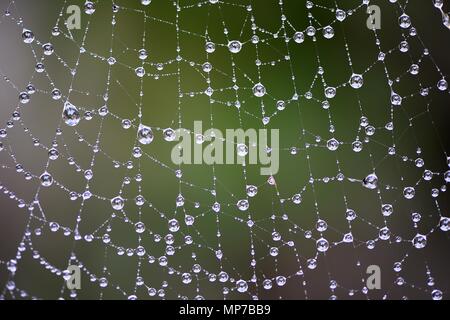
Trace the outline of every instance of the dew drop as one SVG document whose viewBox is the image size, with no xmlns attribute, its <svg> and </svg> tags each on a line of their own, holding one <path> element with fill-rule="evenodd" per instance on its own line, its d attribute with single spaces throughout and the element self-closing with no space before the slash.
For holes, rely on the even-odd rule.
<svg viewBox="0 0 450 320">
<path fill-rule="evenodd" d="M 253 90 L 253 94 L 257 97 L 263 97 L 266 93 L 266 89 L 264 85 L 260 83 L 259 83 L 255 85 L 252 90 Z"/>
<path fill-rule="evenodd" d="M 63 115 L 63 119 L 65 123 L 69 126 L 77 126 L 80 121 L 80 114 L 78 110 L 74 105 L 67 101 L 64 106 Z"/>
<path fill-rule="evenodd" d="M 125 202 L 123 198 L 119 196 L 114 198 L 111 201 L 112 208 L 117 211 L 123 210 Z"/>
<path fill-rule="evenodd" d="M 228 43 L 228 48 L 230 52 L 235 54 L 240 52 L 242 48 L 242 46 L 241 42 L 237 41 L 238 40 L 233 40 Z"/>
<path fill-rule="evenodd" d="M 364 82 L 363 79 L 362 75 L 357 74 L 353 74 L 351 77 L 349 82 L 352 88 L 357 89 L 361 88 L 362 87 Z"/>
<path fill-rule="evenodd" d="M 425 247 L 427 243 L 427 238 L 426 236 L 421 234 L 417 234 L 413 239 L 413 246 L 417 249 L 421 249 L 425 248 Z"/>
<path fill-rule="evenodd" d="M 247 211 L 249 207 L 249 202 L 247 200 L 243 199 L 244 200 L 239 200 L 237 203 L 237 208 L 241 211 Z"/>
<path fill-rule="evenodd" d="M 30 30 L 26 29 L 23 29 L 22 34 L 22 36 L 23 42 L 27 44 L 31 44 L 35 39 L 34 33 Z"/>
</svg>

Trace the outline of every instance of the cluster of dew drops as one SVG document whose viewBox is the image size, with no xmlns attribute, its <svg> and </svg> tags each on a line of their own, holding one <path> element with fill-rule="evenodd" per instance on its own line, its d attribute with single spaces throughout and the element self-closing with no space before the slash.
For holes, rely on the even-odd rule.
<svg viewBox="0 0 450 320">
<path fill-rule="evenodd" d="M 69 101 L 64 101 L 62 117 L 65 124 L 70 127 L 76 127 L 82 119 L 79 108 Z M 140 124 L 137 129 L 137 139 L 141 145 L 148 145 L 152 143 L 155 137 L 152 127 Z M 296 31 L 292 36 L 292 40 L 299 45 L 305 41 L 307 36 L 315 38 L 317 31 L 315 27 L 309 26 L 303 31 Z M 362 186 L 373 191 L 380 187 L 379 179 L 375 173 L 370 173 L 361 180 Z M 416 32 L 408 15 L 404 13 L 397 19 L 401 29 L 409 30 L 410 36 L 415 36 Z M 19 100 L 21 104 L 28 104 L 36 90 L 34 84 L 29 84 L 24 91 L 19 93 Z M 364 78 L 362 74 L 352 74 L 347 83 L 355 90 L 364 87 Z M 427 243 L 427 235 L 418 234 L 410 241 L 417 250 L 425 247 Z M 231 54 L 240 54 L 244 44 L 237 40 L 232 40 L 226 45 Z M 252 92 L 255 97 L 262 98 L 268 93 L 263 83 L 257 83 L 252 87 Z M 449 17 L 443 10 L 443 0 L 433 0 L 434 6 L 441 11 L 444 25 L 450 29 Z M 118 196 L 110 200 L 112 208 L 116 211 L 121 211 L 125 206 L 126 199 Z M 52 175 L 45 171 L 39 178 L 42 186 L 47 188 L 52 186 L 54 182 Z M 361 117 L 360 126 L 364 128 L 367 135 L 372 136 L 375 132 L 375 128 L 371 125 L 366 117 Z M 327 239 L 321 237 L 316 242 L 317 251 L 324 253 L 331 247 Z M 216 281 L 225 282 L 229 280 L 229 275 L 223 271 L 216 275 L 211 273 L 208 277 L 210 281 Z M 31 44 L 35 41 L 34 33 L 28 29 L 23 29 L 22 38 L 24 43 Z M 163 129 L 163 139 L 170 142 L 176 140 L 176 132 L 171 128 Z M 326 148 L 330 151 L 337 151 L 342 143 L 334 138 L 326 141 Z M 325 87 L 324 95 L 328 100 L 336 97 L 338 91 L 336 87 Z M 245 293 L 248 289 L 247 281 L 240 279 L 235 282 L 237 292 Z M 404 187 L 403 194 L 405 199 L 413 199 L 416 193 L 414 186 Z M 334 37 L 334 28 L 328 25 L 322 28 L 323 37 L 328 40 Z M 402 106 L 402 97 L 392 90 L 390 102 L 394 106 Z M 450 219 L 442 216 L 439 223 L 440 230 L 447 232 L 450 228 Z M 336 8 L 335 13 L 337 21 L 343 21 L 352 13 Z M 379 240 L 389 240 L 391 236 L 390 230 L 386 227 L 379 229 Z M 55 48 L 50 42 L 42 45 L 43 54 L 47 56 L 54 54 Z M 235 204 L 240 211 L 246 211 L 250 208 L 249 200 L 241 199 Z M 95 11 L 95 3 L 86 0 L 84 7 L 85 14 L 92 15 Z M 168 221 L 168 229 L 175 234 L 180 228 L 180 223 L 175 219 Z M 445 78 L 437 80 L 437 89 L 444 92 L 448 90 L 448 82 Z M 213 54 L 216 49 L 216 43 L 207 40 L 204 49 L 208 54 Z M 388 218 L 393 212 L 393 206 L 385 203 L 382 207 L 382 215 Z M 245 189 L 248 197 L 255 197 L 258 191 L 257 186 L 250 185 Z M 326 221 L 318 220 L 315 228 L 321 233 L 327 230 L 328 226 Z M 52 99 L 59 101 L 62 97 L 62 93 L 59 89 L 55 88 L 50 92 Z M 363 142 L 357 140 L 352 143 L 352 151 L 361 152 L 363 148 Z M 57 160 L 60 154 L 55 147 L 49 150 L 49 160 Z M 247 145 L 239 144 L 237 148 L 238 155 L 245 156 L 248 152 Z M 192 274 L 183 272 L 181 279 L 184 284 L 192 283 Z M 346 213 L 346 220 L 351 221 L 356 219 L 357 213 L 349 208 Z M 141 78 L 147 75 L 144 67 L 140 66 L 134 70 L 137 77 Z M 420 158 L 421 150 L 417 149 L 419 157 L 414 161 L 416 167 L 421 168 L 425 165 L 424 160 Z M 135 223 L 135 231 L 140 234 L 144 232 L 146 228 L 143 222 Z M 399 51 L 408 53 L 409 45 L 406 40 L 399 43 Z M 434 173 L 428 169 L 423 172 L 423 180 L 428 181 L 433 178 Z M 283 276 L 276 276 L 275 283 L 279 286 L 283 286 L 288 279 Z M 17 261 L 13 259 L 7 263 L 8 270 L 15 273 Z M 138 54 L 139 60 L 146 60 L 148 56 L 147 50 L 139 49 Z M 35 67 L 36 73 L 42 73 L 46 70 L 43 62 L 38 62 Z M 413 75 L 419 74 L 421 68 L 416 64 L 412 64 L 409 71 Z M 433 188 L 431 192 L 431 197 L 437 197 L 440 191 L 445 191 L 447 186 L 443 185 L 441 189 Z M 214 68 L 210 62 L 205 62 L 202 66 L 203 71 L 209 73 Z M 275 105 L 280 112 L 286 108 L 286 101 L 278 100 Z M 299 204 L 303 201 L 301 194 L 295 194 L 291 199 L 294 204 Z M 130 120 L 126 119 L 121 121 L 123 129 L 129 129 L 133 126 Z M 438 300 L 442 298 L 442 291 L 435 289 L 432 293 L 432 298 Z M 274 285 L 271 279 L 265 279 L 262 286 L 268 290 Z M 343 236 L 343 242 L 349 243 L 353 242 L 353 236 L 350 232 Z M 315 258 L 308 260 L 307 264 L 308 268 L 313 269 L 318 265 Z M 216 202 L 210 207 L 214 212 L 219 213 L 221 209 L 220 203 Z M 177 207 L 182 207 L 185 200 L 183 196 L 179 195 L 176 200 Z M 97 111 L 100 116 L 107 116 L 108 108 L 104 106 Z M 188 225 L 194 224 L 194 217 L 187 215 L 184 222 Z M 420 221 L 421 217 L 419 213 L 412 213 L 412 220 L 416 223 Z M 105 287 L 109 284 L 107 278 L 100 278 L 99 282 L 101 287 Z M 211 96 L 215 93 L 213 88 L 209 87 L 204 91 L 204 95 Z M 51 231 L 58 231 L 59 225 L 55 222 L 50 222 Z M 87 110 L 84 115 L 85 120 L 93 119 L 93 113 Z M 366 244 L 368 249 L 373 249 L 375 245 L 375 240 L 369 240 Z M 137 205 L 143 205 L 144 201 L 143 196 L 138 196 L 135 200 Z M 137 147 L 132 151 L 135 157 L 142 155 L 141 149 Z M 450 183 L 450 170 L 444 173 L 445 183 Z M 275 231 L 272 235 L 274 241 L 280 241 L 281 235 Z M 162 257 L 158 260 L 161 266 L 167 265 L 167 258 Z M 278 255 L 278 249 L 274 246 L 270 251 L 270 255 L 274 256 Z M 61 34 L 57 26 L 52 29 L 53 37 Z M 252 44 L 256 44 L 261 40 L 255 34 L 251 39 Z M 85 172 L 86 179 L 92 179 L 93 171 L 89 170 Z M 393 123 L 387 123 L 385 129 L 391 131 L 395 128 Z M 394 264 L 394 271 L 401 272 L 401 263 Z M 108 57 L 107 62 L 111 65 L 116 63 L 115 57 Z M 16 110 L 13 115 L 13 119 L 20 119 L 20 113 Z M 329 103 L 326 99 L 321 106 L 326 109 L 330 107 Z M 118 255 L 128 254 L 126 250 L 118 248 Z M 306 7 L 310 9 L 315 5 L 310 1 L 306 1 Z M 381 52 L 378 57 L 378 61 L 383 61 L 386 55 Z M 429 94 L 429 89 L 424 88 L 420 93 L 425 96 Z M 141 0 L 142 5 L 148 6 L 152 0 Z M 305 238 L 312 238 L 312 232 L 306 231 Z M 271 176 L 267 183 L 274 185 L 275 179 Z M 200 272 L 202 266 L 196 265 L 194 273 Z M 336 288 L 337 283 L 331 280 L 330 288 Z M 395 155 L 395 148 L 391 147 L 387 152 Z M 145 248 L 137 249 L 137 253 L 145 254 Z M 434 286 L 433 278 L 429 276 L 429 285 Z M 119 11 L 118 5 L 113 5 L 113 12 Z M 0 133 L 2 137 L 6 137 L 6 131 L 2 129 Z M 197 137 L 197 143 L 203 143 L 203 137 Z M 176 170 L 177 177 L 181 178 L 181 170 Z M 92 236 L 86 235 L 85 240 L 92 241 Z M 152 288 L 151 296 L 158 294 L 156 290 Z M 212 4 L 216 4 L 219 0 L 207 0 Z M 305 93 L 306 99 L 313 96 L 309 93 Z M 76 199 L 77 195 L 73 192 L 71 199 Z M 218 257 L 223 254 L 219 251 L 215 253 Z M 268 124 L 268 119 L 263 119 L 264 124 Z M 363 0 L 363 4 L 369 4 L 368 0 Z M 162 71 L 162 64 L 156 67 Z M 450 167 L 450 157 L 446 162 Z M 398 278 L 396 282 L 402 282 L 402 278 Z M 4 148 L 0 142 L 0 151 Z M 292 154 L 297 153 L 293 147 Z M 104 243 L 111 240 L 103 239 Z M 342 175 L 338 180 L 344 180 Z M 396 0 L 389 0 L 394 4 Z M 185 240 L 192 242 L 192 238 Z M 130 295 L 130 299 L 137 298 Z M 169 239 L 168 244 L 174 241 Z M 395 239 L 400 242 L 400 238 Z"/>
</svg>

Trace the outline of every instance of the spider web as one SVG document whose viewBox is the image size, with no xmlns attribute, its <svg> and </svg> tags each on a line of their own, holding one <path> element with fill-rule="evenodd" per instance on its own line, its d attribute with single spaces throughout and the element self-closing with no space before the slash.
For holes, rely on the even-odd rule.
<svg viewBox="0 0 450 320">
<path fill-rule="evenodd" d="M 441 11 L 444 26 L 449 27 L 442 1 L 418 3 L 392 0 L 381 5 L 383 21 L 382 30 L 366 28 L 368 1 L 242 1 L 144 0 L 140 1 L 90 1 L 77 3 L 83 10 L 81 30 L 68 30 L 65 19 L 69 1 L 31 4 L 16 0 L 1 4 L 5 10 L 0 19 L 2 48 L 0 63 L 3 128 L 0 133 L 2 247 L 0 253 L 2 299 L 304 299 L 325 298 L 389 299 L 414 298 L 443 299 L 448 293 L 449 246 L 446 185 L 450 180 L 446 121 L 449 96 L 447 77 L 426 45 L 412 15 L 422 10 Z M 280 171 L 270 176 L 261 176 L 257 165 L 174 165 L 170 159 L 175 129 L 192 130 L 194 121 L 203 121 L 204 128 L 280 129 L 280 149 L 263 146 L 268 153 L 280 153 Z M 382 272 L 382 289 L 372 290 L 366 286 L 367 266 L 378 265 Z M 82 268 L 82 290 L 68 290 L 66 284 L 72 264 Z M 436 15 L 428 28 L 448 36 Z M 205 145 L 212 137 L 206 136 L 192 138 Z M 235 149 L 236 141 L 224 141 Z"/>
</svg>

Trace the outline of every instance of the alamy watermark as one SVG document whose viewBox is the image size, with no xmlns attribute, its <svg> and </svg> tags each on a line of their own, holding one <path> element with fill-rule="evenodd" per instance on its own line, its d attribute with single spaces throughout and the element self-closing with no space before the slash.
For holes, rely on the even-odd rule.
<svg viewBox="0 0 450 320">
<path fill-rule="evenodd" d="M 195 121 L 193 133 L 185 129 L 179 129 L 173 132 L 171 141 L 175 141 L 180 142 L 172 149 L 171 158 L 174 164 L 178 165 L 185 164 L 205 164 L 209 165 L 216 164 L 247 164 L 254 165 L 258 164 L 265 167 L 260 168 L 261 175 L 274 175 L 278 173 L 279 169 L 279 129 L 249 129 L 245 131 L 242 129 L 226 129 L 225 135 L 221 130 L 213 128 L 203 132 L 202 121 Z"/>
</svg>

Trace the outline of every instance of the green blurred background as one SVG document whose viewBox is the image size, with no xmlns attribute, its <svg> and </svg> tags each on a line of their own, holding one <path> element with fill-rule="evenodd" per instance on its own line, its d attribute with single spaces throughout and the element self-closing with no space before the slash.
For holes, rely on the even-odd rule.
<svg viewBox="0 0 450 320">
<path fill-rule="evenodd" d="M 449 196 L 442 191 L 436 199 L 431 197 L 431 189 L 444 187 L 448 146 L 449 91 L 439 92 L 435 85 L 442 77 L 434 62 L 445 76 L 449 71 L 449 30 L 443 26 L 440 14 L 429 1 L 409 1 L 406 10 L 419 34 L 413 38 L 397 24 L 404 2 L 370 1 L 381 7 L 382 29 L 377 31 L 381 50 L 387 54 L 385 64 L 376 61 L 379 53 L 374 32 L 366 28 L 367 15 L 360 1 L 339 1 L 339 9 L 358 9 L 342 23 L 334 20 L 335 1 L 315 0 L 311 20 L 317 30 L 316 41 L 307 36 L 303 44 L 285 43 L 278 0 L 245 1 L 229 0 L 215 4 L 190 0 L 179 1 L 179 12 L 173 1 L 153 0 L 148 7 L 137 1 L 118 0 L 114 26 L 111 1 L 97 1 L 94 15 L 81 14 L 81 31 L 64 28 L 67 6 L 74 4 L 83 7 L 85 1 L 0 1 L 0 9 L 12 12 L 0 19 L 0 73 L 11 81 L 0 80 L 0 119 L 5 127 L 13 111 L 20 110 L 21 119 L 13 122 L 2 142 L 0 181 L 6 194 L 0 195 L 0 281 L 3 299 L 19 298 L 22 290 L 29 296 L 47 299 L 71 298 L 58 271 L 66 269 L 72 251 L 84 266 L 82 285 L 75 298 L 86 299 L 163 298 L 249 299 L 255 296 L 268 299 L 326 299 L 334 294 L 341 299 L 391 298 L 430 299 L 432 290 L 439 289 L 449 298 L 449 235 L 436 228 L 441 215 L 448 216 Z M 240 165 L 183 165 L 181 184 L 169 155 L 175 143 L 164 142 L 161 129 L 183 127 L 192 130 L 194 121 L 203 121 L 203 128 L 280 129 L 280 170 L 275 177 L 276 187 L 268 184 L 258 165 L 247 166 L 245 176 Z M 317 255 L 318 267 L 314 270 L 307 269 L 307 259 L 316 257 L 317 218 L 328 221 L 328 230 L 322 235 L 331 243 L 340 241 L 349 230 L 344 199 L 359 216 L 351 225 L 355 243 L 332 246 L 326 254 Z M 340 86 L 328 110 L 322 109 L 323 85 L 319 77 L 310 88 L 320 65 L 328 86 L 339 86 L 347 82 L 352 74 L 345 48 L 347 42 L 355 73 L 364 73 L 364 86 L 358 90 Z M 61 113 L 71 82 L 74 88 L 69 100 L 83 111 L 93 111 L 94 117 L 71 129 L 61 122 Z M 167 220 L 177 218 L 182 228 L 174 234 L 176 254 L 168 257 L 170 269 L 148 262 L 148 256 L 162 257 L 167 245 L 155 235 L 168 235 Z M 287 20 L 297 30 L 303 31 L 310 25 L 304 0 L 285 0 L 282 7 Z M 56 139 L 61 156 L 47 168 L 57 183 L 39 190 L 32 217 L 27 209 L 32 205 L 57 127 L 63 131 Z M 135 142 L 140 105 L 143 123 L 153 128 L 155 141 L 142 149 L 146 154 L 137 160 L 130 155 Z M 366 267 L 375 264 L 382 269 L 382 289 L 362 293 Z M 97 138 L 101 152 L 95 153 L 94 174 L 88 188 L 95 195 L 87 201 L 69 199 L 69 192 L 84 193 L 87 184 L 82 172 L 90 168 Z M 249 290 L 244 294 L 236 292 L 234 282 L 209 282 L 207 273 L 217 274 L 224 269 L 231 278 L 248 280 Z M 364 189 L 359 182 L 335 180 L 339 170 L 348 178 L 361 180 L 375 169 L 380 182 L 379 190 Z M 352 141 L 367 137 L 359 125 L 362 115 L 377 129 L 358 154 L 352 151 Z M 245 197 L 246 183 L 259 186 L 258 196 L 250 199 L 250 210 L 241 213 L 234 204 Z M 437 173 L 431 181 L 420 181 L 413 200 L 405 200 L 402 195 L 403 188 L 419 181 L 425 169 Z M 45 59 L 46 73 L 34 73 L 34 65 L 42 56 L 41 44 L 52 42 L 56 52 Z M 133 71 L 143 63 L 138 58 L 145 32 L 146 59 L 142 98 L 140 94 L 140 80 Z M 392 234 L 391 241 L 377 241 L 374 250 L 367 250 L 365 242 L 377 237 L 386 220 Z M 385 66 L 388 71 L 395 91 L 404 97 L 401 107 L 391 109 Z M 127 200 L 123 214 L 114 217 L 109 199 L 118 195 L 120 189 Z M 18 95 L 31 80 L 38 90 L 27 105 L 18 105 Z M 261 81 L 269 93 L 263 98 L 255 98 L 250 90 L 258 81 L 257 54 L 261 62 Z M 148 254 L 142 258 L 117 255 L 117 247 L 136 249 L 140 242 Z M 203 93 L 208 86 L 201 65 L 207 61 L 212 62 L 211 86 L 215 91 L 211 99 Z M 289 278 L 285 286 L 264 290 L 261 282 L 282 275 Z M 182 284 L 180 272 L 191 272 L 194 264 L 200 264 L 203 270 L 188 285 Z M 429 234 L 426 249 L 416 250 L 409 241 L 418 233 Z M 244 43 L 241 53 L 232 56 L 225 45 L 234 38 Z M 22 43 L 22 28 L 31 29 L 37 38 L 31 46 Z M 296 86 L 300 99 L 289 103 L 282 112 L 276 110 L 276 100 L 291 100 Z M 72 231 L 68 236 L 48 229 L 53 220 Z M 380 211 L 383 202 L 394 205 L 394 214 L 385 220 Z M 334 137 L 343 143 L 335 153 L 326 149 L 326 141 Z M 204 49 L 206 32 L 217 48 L 208 58 Z M 320 27 L 332 25 L 336 34 L 330 41 L 323 38 Z M 94 234 L 94 242 L 73 239 L 76 224 L 81 235 Z M 258 29 L 258 52 L 252 42 L 251 14 Z M 19 254 L 17 273 L 13 276 L 5 265 Z M 226 104 L 236 101 L 232 74 L 234 70 L 241 109 Z M 18 163 L 34 176 L 29 182 L 14 169 Z M 106 289 L 90 279 L 89 274 L 109 279 Z M 139 237 L 132 226 L 139 221 L 145 222 L 146 232 Z M 400 53 L 397 45 L 407 37 L 410 47 L 409 53 Z M 140 210 L 132 201 L 140 193 L 148 202 Z M 407 70 L 421 59 L 419 76 L 411 76 Z M 65 97 L 55 102 L 49 94 L 56 86 Z M 296 206 L 289 200 L 295 193 L 302 193 L 303 202 Z M 406 257 L 401 273 L 394 272 L 392 264 Z M 184 225 L 185 213 L 197 218 L 193 227 Z M 177 208 L 175 200 L 181 191 L 186 200 L 184 207 Z M 209 209 L 216 200 L 223 206 L 219 216 Z M 59 13 L 60 36 L 50 36 Z M 148 288 L 163 289 L 164 297 L 149 295 Z M 420 212 L 423 218 L 415 227 L 411 217 L 411 213 Z M 125 131 L 120 124 L 123 119 L 133 120 L 133 127 Z M 96 111 L 106 104 L 110 113 L 102 119 Z M 220 243 L 224 258 L 220 262 L 214 255 Z M 273 230 L 283 235 L 280 243 L 271 239 Z M 426 166 L 418 169 L 413 161 L 423 157 Z M 278 257 L 269 256 L 270 247 L 279 247 Z M 383 127 L 392 120 L 395 126 L 393 134 Z M 407 283 L 401 287 L 393 283 L 400 275 Z M 419 93 L 421 87 L 430 88 L 429 96 L 423 97 Z M 339 286 L 333 293 L 329 286 L 330 280 L 336 280 Z M 136 286 L 136 276 L 143 276 L 146 285 Z M 270 122 L 263 126 L 262 104 Z M 191 235 L 195 243 L 186 246 L 184 236 Z M 106 60 L 112 55 L 118 61 L 111 67 Z M 140 170 L 143 179 L 140 184 L 133 179 Z M 102 243 L 104 233 L 112 237 L 109 244 Z M 428 286 L 427 267 L 435 281 Z M 395 156 L 388 155 L 388 147 L 396 146 Z M 20 242 L 25 241 L 26 251 L 18 253 Z M 73 82 L 70 72 L 79 59 Z M 311 229 L 313 237 L 306 240 L 304 232 Z M 309 90 L 314 97 L 308 101 L 303 95 Z M 176 62 L 178 41 L 182 60 Z M 19 208 L 17 199 L 23 199 L 27 207 Z M 131 184 L 123 186 L 124 177 L 131 177 Z M 253 228 L 246 226 L 249 218 L 256 222 Z M 289 39 L 295 31 L 286 24 Z M 23 240 L 25 230 L 30 229 L 31 236 Z M 251 267 L 253 249 L 257 267 Z M 394 237 L 399 236 L 405 240 L 395 244 Z M 54 272 L 45 268 L 44 262 L 55 268 Z M 289 151 L 293 147 L 299 149 L 295 156 Z M 164 70 L 158 70 L 157 63 L 164 63 Z M 424 46 L 432 54 L 424 57 Z M 86 52 L 79 54 L 82 42 Z M 290 49 L 290 62 L 284 59 Z M 330 120 L 336 131 L 330 133 Z M 68 164 L 72 156 L 77 165 Z M 125 167 L 131 160 L 134 168 Z M 249 282 L 255 274 L 256 284 Z"/>
</svg>

